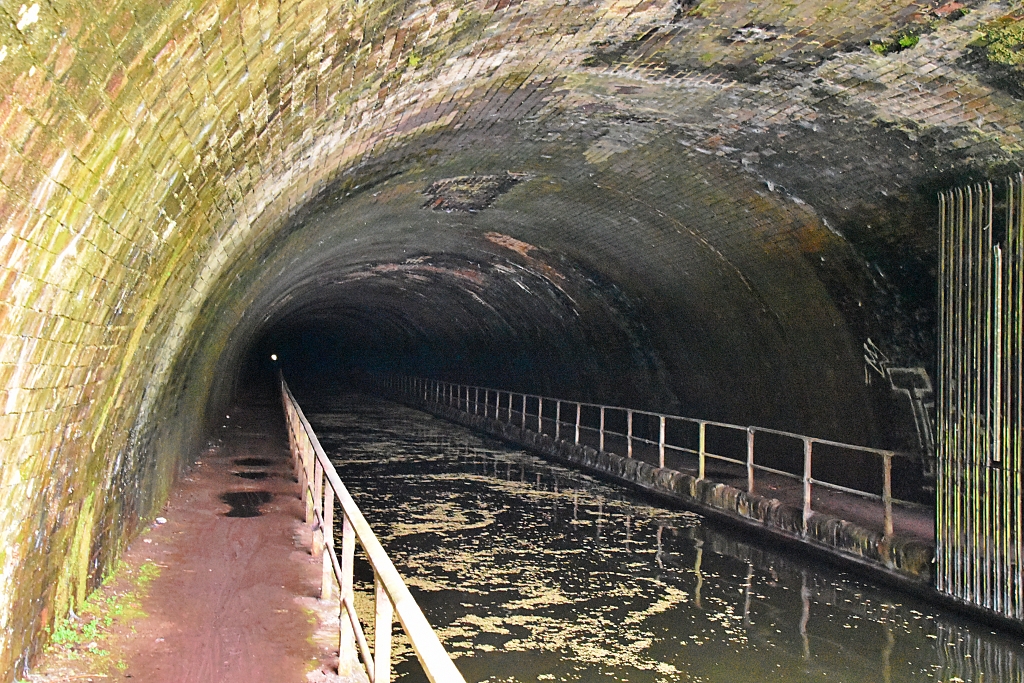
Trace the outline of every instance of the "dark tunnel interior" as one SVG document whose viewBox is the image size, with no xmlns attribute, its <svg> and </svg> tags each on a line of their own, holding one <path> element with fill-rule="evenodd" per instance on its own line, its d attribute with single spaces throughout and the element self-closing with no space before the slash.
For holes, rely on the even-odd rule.
<svg viewBox="0 0 1024 683">
<path fill-rule="evenodd" d="M 594 181 L 592 173 L 550 172 L 512 175 L 489 166 L 455 155 L 447 165 L 407 170 L 324 191 L 294 215 L 273 241 L 238 264 L 217 298 L 221 310 L 239 310 L 237 326 L 217 328 L 224 316 L 209 306 L 212 334 L 226 337 L 223 354 L 208 359 L 214 376 L 231 380 L 215 383 L 206 411 L 216 416 L 230 402 L 275 391 L 275 373 L 280 369 L 299 397 L 366 389 L 370 377 L 396 373 L 792 431 L 862 445 L 899 449 L 917 458 L 924 450 L 912 396 L 883 373 L 898 337 L 909 383 L 928 378 L 935 322 L 910 311 L 930 310 L 935 296 L 926 285 L 934 270 L 929 260 L 910 262 L 898 287 L 885 282 L 882 268 L 800 204 L 764 195 L 752 185 L 749 195 L 702 199 L 717 209 L 696 211 L 678 201 L 676 187 L 653 180 L 638 184 L 616 172 Z M 668 151 L 656 163 L 694 168 Z M 853 466 L 875 485 L 878 468 Z M 837 470 L 852 468 L 849 458 L 833 463 Z M 928 481 L 911 472 L 909 479 L 926 488 Z"/>
</svg>

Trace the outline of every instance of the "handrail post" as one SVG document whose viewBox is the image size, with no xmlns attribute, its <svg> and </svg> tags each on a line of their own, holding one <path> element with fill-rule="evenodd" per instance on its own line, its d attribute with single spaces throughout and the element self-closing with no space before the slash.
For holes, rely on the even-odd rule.
<svg viewBox="0 0 1024 683">
<path fill-rule="evenodd" d="M 665 468 L 665 456 L 666 434 L 666 417 L 663 415 L 659 415 L 659 468 Z"/>
<path fill-rule="evenodd" d="M 755 431 L 753 427 L 747 427 L 747 475 L 748 493 L 753 494 L 755 490 L 754 473 L 754 437 Z"/>
<path fill-rule="evenodd" d="M 390 683 L 391 675 L 391 646 L 393 627 L 393 606 L 385 588 L 379 576 L 375 574 L 375 608 L 374 647 L 373 658 L 374 662 L 372 683 Z"/>
<path fill-rule="evenodd" d="M 473 404 L 473 414 L 475 415 L 479 414 L 479 387 L 474 387 Z"/>
<path fill-rule="evenodd" d="M 704 421 L 699 421 L 699 441 L 698 450 L 699 464 L 698 481 L 705 480 L 706 462 L 706 429 L 707 423 Z"/>
<path fill-rule="evenodd" d="M 891 537 L 894 532 L 892 510 L 892 484 L 891 467 L 893 452 L 885 452 L 883 455 L 883 478 L 882 499 L 884 511 L 884 533 L 885 537 Z"/>
<path fill-rule="evenodd" d="M 575 444 L 579 446 L 580 440 L 581 414 L 581 405 L 578 401 L 576 404 L 575 429 Z"/>
<path fill-rule="evenodd" d="M 631 459 L 633 456 L 633 412 L 631 409 L 627 409 L 627 458 Z"/>
<path fill-rule="evenodd" d="M 561 401 L 559 398 L 556 402 L 555 432 L 555 439 L 556 441 L 560 440 L 561 409 Z"/>
<path fill-rule="evenodd" d="M 303 468 L 304 474 L 302 487 L 306 510 L 306 524 L 313 524 L 315 517 L 315 498 L 309 488 L 313 485 L 313 478 L 316 465 L 316 459 L 313 452 L 313 447 L 307 436 L 304 440 L 301 451 L 303 456 Z"/>
<path fill-rule="evenodd" d="M 331 599 L 334 581 L 333 566 L 330 554 L 335 547 L 333 524 L 334 503 L 335 495 L 331 486 L 325 484 L 322 488 L 322 502 L 323 536 L 324 550 L 322 554 L 321 601 L 326 602 Z"/>
<path fill-rule="evenodd" d="M 304 464 L 300 441 L 298 440 L 297 429 L 295 425 L 296 419 L 292 414 L 291 423 L 292 421 L 293 463 L 294 475 L 300 484 L 300 490 L 303 485 L 304 473 Z"/>
<path fill-rule="evenodd" d="M 489 396 L 490 390 L 485 388 L 484 407 L 483 405 L 484 411 L 484 417 L 488 417 L 489 405 Z"/>
<path fill-rule="evenodd" d="M 599 451 L 604 452 L 605 434 L 605 406 L 601 405 L 600 410 L 599 437 Z"/>
<path fill-rule="evenodd" d="M 803 535 L 806 536 L 808 529 L 808 524 L 812 509 L 811 499 L 812 493 L 812 440 L 808 438 L 804 438 L 804 463 L 802 483 L 803 483 L 803 505 L 802 528 Z"/>
<path fill-rule="evenodd" d="M 513 392 L 509 391 L 508 394 L 507 422 L 508 424 L 512 424 L 513 402 Z"/>
<path fill-rule="evenodd" d="M 343 519 L 342 538 L 342 551 L 340 560 L 341 574 L 339 585 L 339 599 L 341 604 L 339 629 L 340 645 L 340 654 L 355 650 L 355 633 L 352 627 L 352 619 L 345 604 L 352 605 L 354 598 L 353 582 L 354 568 L 355 530 L 348 516 L 342 512 Z M 352 665 L 356 663 L 351 658 L 339 657 L 339 675 L 352 675 Z"/>
<path fill-rule="evenodd" d="M 527 397 L 525 393 L 522 396 L 522 401 L 521 427 L 524 431 L 526 427 L 527 405 Z"/>
<path fill-rule="evenodd" d="M 543 412 L 543 397 L 538 396 L 538 411 L 537 430 L 538 434 L 542 434 L 543 432 L 542 416 Z"/>
<path fill-rule="evenodd" d="M 314 518 L 315 526 L 312 539 L 311 548 L 311 554 L 315 557 L 320 557 L 324 550 L 324 532 L 322 523 L 323 517 L 323 500 L 324 480 L 326 475 L 318 458 L 313 457 L 314 471 L 313 489 L 312 493 L 314 509 Z"/>
</svg>

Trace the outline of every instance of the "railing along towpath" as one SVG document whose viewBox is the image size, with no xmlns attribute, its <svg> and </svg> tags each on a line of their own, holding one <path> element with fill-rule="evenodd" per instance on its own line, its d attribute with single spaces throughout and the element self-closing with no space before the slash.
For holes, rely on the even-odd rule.
<svg viewBox="0 0 1024 683">
<path fill-rule="evenodd" d="M 912 501 L 899 499 L 893 495 L 893 462 L 900 457 L 910 468 L 919 464 L 909 456 L 895 451 L 855 445 L 769 428 L 739 425 L 608 405 L 588 403 L 430 379 L 395 375 L 381 378 L 384 388 L 424 402 L 451 408 L 551 436 L 555 441 L 570 440 L 578 446 L 587 442 L 599 451 L 616 452 L 630 460 L 642 449 L 644 457 L 655 458 L 659 468 L 666 468 L 666 457 L 675 458 L 678 468 L 693 470 L 697 481 L 704 481 L 711 460 L 732 468 L 733 474 L 745 479 L 746 492 L 753 495 L 757 489 L 780 489 L 779 481 L 793 481 L 799 488 L 799 503 L 802 507 L 802 534 L 806 536 L 819 488 L 878 503 L 882 530 L 886 539 L 894 535 L 894 505 L 924 516 L 930 513 L 931 507 Z M 854 455 L 876 461 L 876 477 L 881 479 L 879 490 L 869 491 L 866 486 L 840 484 L 816 474 L 814 454 L 825 448 L 833 460 Z M 765 441 L 764 451 L 774 450 L 799 448 L 802 463 L 796 472 L 765 464 L 769 459 L 761 449 Z M 712 439 L 721 444 L 731 442 L 744 457 L 736 457 L 712 451 L 708 444 Z M 613 420 L 624 427 L 621 431 L 609 427 Z M 930 527 L 922 536 L 932 537 Z"/>
<path fill-rule="evenodd" d="M 391 679 L 391 646 L 393 623 L 396 616 L 406 634 L 429 680 L 434 683 L 466 683 L 445 650 L 401 577 L 344 485 L 282 376 L 281 389 L 291 449 L 306 508 L 306 522 L 314 527 L 313 554 L 323 558 L 321 601 L 331 601 L 336 581 L 339 588 L 340 618 L 339 674 L 350 675 L 351 657 L 346 656 L 356 645 L 370 683 L 388 683 Z M 375 581 L 374 647 L 371 651 L 356 611 L 354 600 L 353 577 L 356 540 L 361 545 L 374 571 Z M 341 553 L 336 551 L 334 535 L 334 516 L 336 503 L 343 516 Z"/>
</svg>

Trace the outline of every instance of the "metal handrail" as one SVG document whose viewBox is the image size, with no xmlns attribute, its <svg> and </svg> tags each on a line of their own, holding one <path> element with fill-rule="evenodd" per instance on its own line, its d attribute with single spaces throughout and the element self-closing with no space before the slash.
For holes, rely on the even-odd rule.
<svg viewBox="0 0 1024 683">
<path fill-rule="evenodd" d="M 289 442 L 306 509 L 306 522 L 314 527 L 312 554 L 322 557 L 321 601 L 331 600 L 335 581 L 339 588 L 341 652 L 339 658 L 339 675 L 351 675 L 351 661 L 343 654 L 346 646 L 356 644 L 370 683 L 389 683 L 391 679 L 391 642 L 395 615 L 407 635 L 428 679 L 433 683 L 466 683 L 447 653 L 396 569 L 341 480 L 284 379 L 280 377 L 281 391 L 288 426 Z M 354 605 L 353 576 L 355 544 L 358 539 L 374 571 L 375 587 L 374 647 L 371 653 Z M 335 547 L 333 521 L 336 500 L 343 514 L 342 546 L 340 559 Z"/>
<path fill-rule="evenodd" d="M 608 435 L 626 438 L 626 458 L 632 458 L 635 442 L 658 447 L 658 466 L 664 469 L 666 452 L 687 453 L 698 457 L 698 480 L 704 480 L 707 459 L 729 462 L 746 467 L 748 493 L 755 493 L 755 472 L 765 472 L 802 482 L 803 531 L 805 535 L 812 510 L 812 489 L 817 486 L 879 501 L 883 507 L 883 526 L 886 537 L 893 534 L 892 507 L 894 503 L 910 507 L 924 507 L 917 503 L 892 497 L 892 458 L 897 457 L 910 457 L 896 451 L 867 447 L 770 428 L 740 425 L 601 404 L 565 400 L 537 395 L 407 376 L 388 376 L 382 379 L 384 387 L 413 396 L 420 400 L 446 405 L 511 424 L 513 415 L 519 416 L 518 426 L 542 433 L 545 420 L 551 421 L 544 413 L 545 402 L 555 405 L 555 440 L 561 440 L 563 427 L 572 427 L 574 444 L 579 444 L 582 432 L 598 433 L 598 450 L 604 451 Z M 882 461 L 882 494 L 878 494 L 817 479 L 812 476 L 813 452 L 816 445 L 842 448 L 851 451 L 878 455 Z M 799 440 L 803 447 L 803 471 L 799 475 L 755 462 L 755 437 L 758 433 Z M 709 452 L 705 446 L 708 426 L 745 433 L 747 445 L 745 460 Z M 692 424 L 698 427 L 698 449 L 668 443 L 666 437 L 667 425 L 672 422 Z M 658 441 L 633 434 L 633 418 L 638 415 L 658 418 Z M 625 433 L 606 428 L 606 415 L 610 410 L 625 413 L 627 428 Z M 600 426 L 596 428 L 581 424 L 581 414 L 584 407 L 600 410 Z M 562 421 L 563 406 L 575 407 L 573 421 Z M 529 412 L 528 404 L 535 404 L 536 412 Z"/>
</svg>

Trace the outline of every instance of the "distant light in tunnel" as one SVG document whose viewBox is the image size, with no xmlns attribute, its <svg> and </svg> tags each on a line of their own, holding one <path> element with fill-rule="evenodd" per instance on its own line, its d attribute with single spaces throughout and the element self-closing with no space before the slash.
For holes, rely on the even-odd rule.
<svg viewBox="0 0 1024 683">
<path fill-rule="evenodd" d="M 277 358 L 277 354 L 271 354 L 270 358 L 271 358 L 272 361 L 277 361 L 278 357 Z"/>
</svg>

